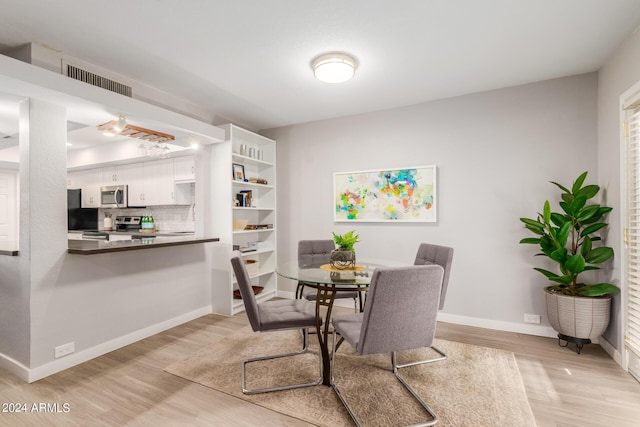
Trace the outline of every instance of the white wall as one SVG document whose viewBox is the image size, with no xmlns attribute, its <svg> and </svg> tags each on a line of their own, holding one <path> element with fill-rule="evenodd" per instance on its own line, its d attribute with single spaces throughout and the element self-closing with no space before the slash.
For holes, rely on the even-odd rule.
<svg viewBox="0 0 640 427">
<path fill-rule="evenodd" d="M 20 143 L 20 254 L 16 257 L 0 256 L 0 366 L 8 368 L 27 381 L 33 381 L 168 328 L 211 312 L 211 276 L 206 245 L 200 244 L 84 256 L 67 254 L 66 199 L 66 108 L 39 100 L 27 99 L 21 104 Z M 58 359 L 54 359 L 54 347 L 75 342 L 75 354 Z"/>
<path fill-rule="evenodd" d="M 361 236 L 361 242 L 356 245 L 357 255 L 412 263 L 420 242 L 429 242 L 454 247 L 455 251 L 448 295 L 441 319 L 543 335 L 553 335 L 546 318 L 542 287 L 548 283 L 530 268 L 543 260 L 534 259 L 535 247 L 518 245 L 520 239 L 528 235 L 519 220 L 521 216 L 532 217 L 541 210 L 545 199 L 558 196 L 550 180 L 568 184 L 585 170 L 590 171 L 590 182 L 597 180 L 597 142 L 596 138 L 597 76 L 593 73 L 431 102 L 380 112 L 273 129 L 263 133 L 278 141 L 278 180 L 283 190 L 278 192 L 279 260 L 295 259 L 299 239 L 331 238 L 331 231 L 343 232 L 354 228 Z M 438 166 L 438 223 L 432 224 L 333 223 L 332 174 L 336 172 L 432 164 Z M 541 314 L 543 319 L 542 328 L 523 324 L 523 313 Z M 296 284 L 283 280 L 277 286 L 292 292 Z"/>
<path fill-rule="evenodd" d="M 621 127 L 620 104 L 620 96 L 640 80 L 640 34 L 637 32 L 630 36 L 599 72 L 598 77 L 598 169 L 601 185 L 605 187 L 607 192 L 607 202 L 612 206 L 621 207 L 623 202 L 621 194 L 621 160 L 623 153 L 623 145 L 620 132 Z M 616 254 L 612 269 L 605 274 L 616 283 L 622 284 L 624 251 L 623 238 L 623 214 L 622 209 L 618 209 L 615 215 L 610 215 L 610 224 L 608 236 L 608 242 L 615 250 Z M 611 345 L 619 351 L 623 349 L 624 331 L 623 310 L 621 306 L 623 296 L 619 294 L 614 297 L 612 304 L 612 315 L 611 324 L 604 336 Z"/>
</svg>

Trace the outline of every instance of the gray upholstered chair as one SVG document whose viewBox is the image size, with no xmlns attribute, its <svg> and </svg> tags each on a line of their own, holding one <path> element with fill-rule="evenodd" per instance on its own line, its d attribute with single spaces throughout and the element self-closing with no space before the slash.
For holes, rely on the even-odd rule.
<svg viewBox="0 0 640 427">
<path fill-rule="evenodd" d="M 422 243 L 419 247 L 414 263 L 414 265 L 428 265 L 436 264 L 442 266 L 444 270 L 444 276 L 440 298 L 439 309 L 443 308 L 447 291 L 450 273 L 453 254 L 453 248 L 426 243 Z"/>
<path fill-rule="evenodd" d="M 392 371 L 400 382 L 433 418 L 422 425 L 433 425 L 438 422 L 438 417 L 407 383 L 400 373 L 398 369 L 426 362 L 416 362 L 398 365 L 395 352 L 432 346 L 435 335 L 438 306 L 444 271 L 440 265 L 423 265 L 417 266 L 379 268 L 373 272 L 364 312 L 355 314 L 334 317 L 332 321 L 335 331 L 333 345 L 331 381 L 333 388 L 355 423 L 360 427 L 361 423 L 342 395 L 334 379 L 336 344 L 337 333 L 355 349 L 359 355 L 386 353 L 390 352 Z"/>
<path fill-rule="evenodd" d="M 444 270 L 444 274 L 439 302 L 439 309 L 442 309 L 444 305 L 450 273 L 453 254 L 454 250 L 450 247 L 443 246 L 425 243 L 420 244 L 420 245 L 415 258 L 414 265 L 440 265 Z M 422 363 L 432 362 L 446 360 L 447 356 L 444 352 L 437 348 L 432 346 L 432 349 L 439 353 L 440 357 L 422 361 Z"/>
<path fill-rule="evenodd" d="M 243 360 L 241 375 L 242 390 L 243 394 L 253 394 L 304 387 L 320 384 L 322 380 L 322 364 L 319 359 L 320 377 L 314 382 L 249 390 L 246 387 L 246 364 L 253 362 L 303 354 L 307 351 L 308 337 L 307 329 L 316 327 L 315 305 L 306 300 L 279 300 L 257 303 L 252 289 L 250 280 L 240 253 L 236 251 L 231 258 L 231 263 L 235 274 L 239 289 L 251 327 L 256 332 L 277 331 L 293 329 L 298 329 L 302 331 L 303 349 L 297 352 L 258 357 Z"/>
<path fill-rule="evenodd" d="M 335 242 L 331 239 L 323 240 L 301 240 L 298 244 L 298 263 L 301 268 L 307 267 L 317 267 L 330 262 L 330 254 L 335 248 Z M 363 306 L 362 295 L 356 291 L 345 291 L 336 293 L 335 298 L 346 299 L 354 299 L 355 311 L 362 311 Z M 317 297 L 317 293 L 315 289 L 305 286 L 305 282 L 298 282 L 296 293 L 296 298 L 304 298 L 310 301 L 315 301 Z M 358 300 L 359 302 L 359 310 L 358 309 Z"/>
</svg>

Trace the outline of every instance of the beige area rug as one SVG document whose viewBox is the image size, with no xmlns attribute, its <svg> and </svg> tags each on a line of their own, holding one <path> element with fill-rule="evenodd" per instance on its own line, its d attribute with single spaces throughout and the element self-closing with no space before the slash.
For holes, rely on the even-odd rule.
<svg viewBox="0 0 640 427">
<path fill-rule="evenodd" d="M 407 381 L 440 418 L 439 426 L 535 426 L 535 420 L 529 406 L 515 358 L 511 352 L 440 340 L 435 345 L 450 356 L 444 361 L 405 368 L 401 371 Z M 241 359 L 296 350 L 301 347 L 301 333 L 294 331 L 255 333 L 247 326 L 234 334 L 165 369 L 175 375 L 267 408 L 321 426 L 353 426 L 350 417 L 331 388 L 324 385 L 256 395 L 244 395 L 241 391 Z M 402 386 L 390 370 L 390 355 L 359 356 L 346 342 L 336 354 L 335 381 L 365 426 L 390 426 L 414 424 L 428 419 L 428 415 Z M 310 353 L 278 360 L 250 363 L 247 372 L 248 388 L 254 388 L 310 381 L 318 376 L 318 345 L 316 335 L 310 335 Z M 405 364 L 409 358 L 432 356 L 432 350 L 425 349 L 403 354 L 398 361 Z"/>
</svg>

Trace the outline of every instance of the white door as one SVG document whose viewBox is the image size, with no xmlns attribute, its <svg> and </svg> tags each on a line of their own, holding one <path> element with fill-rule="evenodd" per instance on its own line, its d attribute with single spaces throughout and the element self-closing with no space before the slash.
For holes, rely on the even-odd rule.
<svg viewBox="0 0 640 427">
<path fill-rule="evenodd" d="M 0 171 L 0 241 L 16 241 L 18 228 L 17 217 L 18 210 L 17 206 L 16 173 L 7 171 Z"/>
</svg>

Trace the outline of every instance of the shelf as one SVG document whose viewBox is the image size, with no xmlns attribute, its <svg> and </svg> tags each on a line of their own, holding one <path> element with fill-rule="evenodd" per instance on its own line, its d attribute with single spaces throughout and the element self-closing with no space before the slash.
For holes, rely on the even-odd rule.
<svg viewBox="0 0 640 427">
<path fill-rule="evenodd" d="M 231 233 L 235 235 L 238 234 L 246 234 L 264 232 L 271 232 L 275 231 L 275 228 L 271 228 L 269 229 L 249 230 L 234 231 Z"/>
<path fill-rule="evenodd" d="M 274 166 L 274 164 L 266 161 L 253 158 L 247 156 L 243 156 L 239 154 L 235 153 L 232 154 L 232 159 L 236 162 L 241 162 L 245 164 L 253 164 L 259 166 L 266 167 L 270 167 Z"/>
<path fill-rule="evenodd" d="M 274 186 L 266 184 L 261 184 L 242 181 L 234 180 L 232 180 L 232 184 L 236 186 L 239 186 L 257 188 L 272 189 L 275 187 Z"/>
<path fill-rule="evenodd" d="M 249 256 L 258 254 L 274 252 L 275 249 L 271 248 L 269 249 L 259 249 L 254 251 L 246 252 L 241 252 L 241 254 L 244 258 L 244 256 Z"/>
<path fill-rule="evenodd" d="M 249 278 L 252 279 L 267 275 L 274 273 L 275 273 L 275 269 L 271 268 L 272 269 L 268 269 L 262 270 L 262 269 L 258 271 L 258 274 L 250 275 Z M 234 276 L 233 280 L 233 284 L 236 285 L 237 283 L 237 281 Z"/>
<path fill-rule="evenodd" d="M 254 207 L 234 207 L 231 209 L 235 210 L 250 211 L 271 211 L 275 210 L 274 208 Z"/>
</svg>

